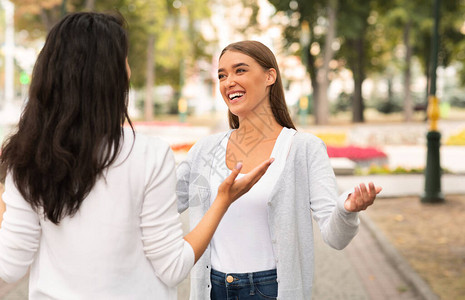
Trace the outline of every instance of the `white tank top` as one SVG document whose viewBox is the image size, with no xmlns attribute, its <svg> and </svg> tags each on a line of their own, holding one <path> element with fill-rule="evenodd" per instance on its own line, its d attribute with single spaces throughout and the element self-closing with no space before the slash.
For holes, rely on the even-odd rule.
<svg viewBox="0 0 465 300">
<path fill-rule="evenodd" d="M 254 185 L 250 191 L 235 201 L 230 207 L 220 223 L 211 241 L 211 254 L 212 268 L 224 273 L 244 273 L 262 271 L 276 268 L 276 264 L 273 251 L 269 228 L 268 215 L 268 203 L 271 198 L 271 193 L 285 165 L 293 135 L 297 132 L 293 129 L 283 128 L 276 141 L 271 154 L 275 159 L 263 177 Z M 211 203 L 215 200 L 218 187 L 221 183 L 231 172 L 226 165 L 226 150 L 231 131 L 221 142 L 215 153 L 215 158 L 212 164 L 212 171 L 210 175 L 210 183 L 212 194 Z M 245 175 L 239 174 L 238 178 Z"/>
</svg>

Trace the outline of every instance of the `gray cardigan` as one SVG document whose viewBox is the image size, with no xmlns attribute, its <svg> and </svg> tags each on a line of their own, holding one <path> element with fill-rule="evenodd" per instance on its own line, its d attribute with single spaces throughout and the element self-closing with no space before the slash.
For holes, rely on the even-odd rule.
<svg viewBox="0 0 465 300">
<path fill-rule="evenodd" d="M 268 214 L 270 230 L 277 268 L 278 299 L 311 299 L 314 266 L 313 229 L 311 215 L 317 221 L 324 240 L 327 244 L 336 249 L 343 249 L 357 233 L 359 223 L 358 214 L 346 211 L 343 204 L 347 194 L 338 197 L 335 176 L 328 157 L 324 143 L 312 134 L 299 132 L 294 135 L 289 155 L 284 169 L 272 191 L 272 197 L 268 204 Z M 195 144 L 189 152 L 186 160 L 177 167 L 178 181 L 177 185 L 178 209 L 180 213 L 189 208 L 190 228 L 194 228 L 208 209 L 210 201 L 210 186 L 208 181 L 216 149 L 227 132 L 206 137 Z M 210 280 L 211 260 L 210 246 L 191 271 L 191 286 L 190 299 L 199 300 L 209 299 L 211 286 Z"/>
</svg>

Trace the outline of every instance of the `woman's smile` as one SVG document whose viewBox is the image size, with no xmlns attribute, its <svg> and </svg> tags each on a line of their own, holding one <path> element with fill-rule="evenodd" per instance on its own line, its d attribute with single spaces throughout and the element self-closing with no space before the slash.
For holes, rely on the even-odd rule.
<svg viewBox="0 0 465 300">
<path fill-rule="evenodd" d="M 229 103 L 233 104 L 238 102 L 242 100 L 244 98 L 245 92 L 236 92 L 234 91 L 228 94 L 229 102 Z"/>
</svg>

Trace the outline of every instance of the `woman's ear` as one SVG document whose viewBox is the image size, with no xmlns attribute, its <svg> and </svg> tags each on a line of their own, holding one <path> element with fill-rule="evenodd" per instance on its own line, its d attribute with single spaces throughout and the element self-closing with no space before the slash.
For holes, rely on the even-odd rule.
<svg viewBox="0 0 465 300">
<path fill-rule="evenodd" d="M 267 86 L 269 86 L 275 83 L 277 74 L 276 70 L 274 68 L 270 68 L 267 72 L 267 78 L 266 76 Z"/>
</svg>

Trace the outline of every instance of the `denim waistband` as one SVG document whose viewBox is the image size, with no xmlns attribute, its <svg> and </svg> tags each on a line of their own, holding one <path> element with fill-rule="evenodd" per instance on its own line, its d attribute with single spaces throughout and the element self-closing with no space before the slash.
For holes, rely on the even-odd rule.
<svg viewBox="0 0 465 300">
<path fill-rule="evenodd" d="M 247 282 L 260 283 L 270 280 L 276 280 L 277 274 L 276 269 L 269 270 L 256 272 L 246 273 L 225 273 L 212 269 L 211 270 L 211 274 L 212 280 L 223 282 L 227 282 L 228 276 L 232 276 L 235 283 L 246 280 Z M 232 282 L 228 282 L 231 284 Z"/>
</svg>

